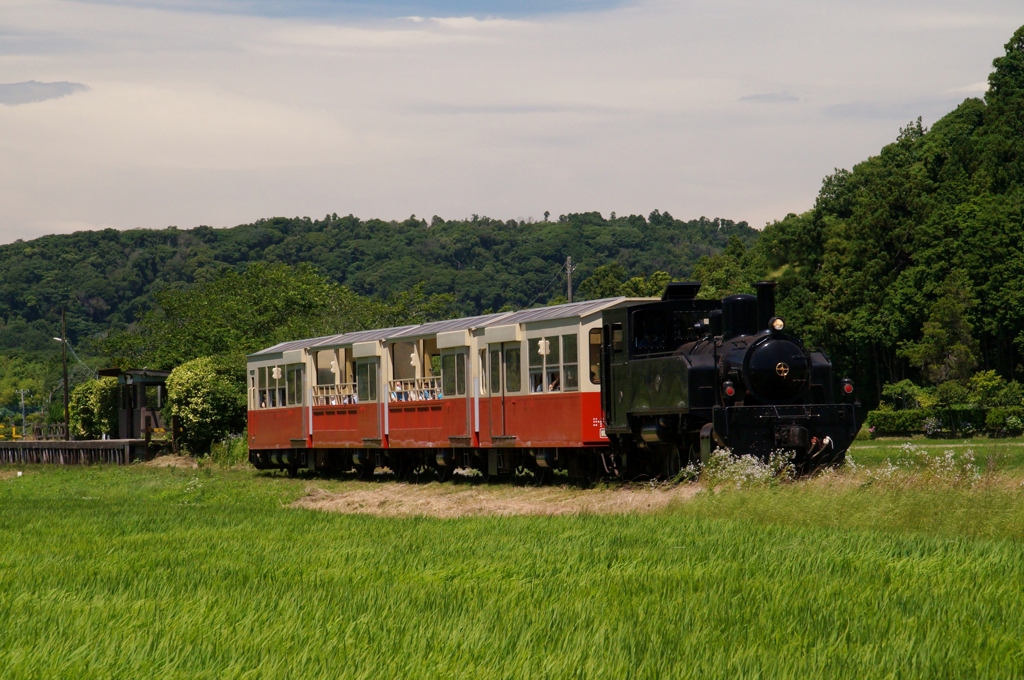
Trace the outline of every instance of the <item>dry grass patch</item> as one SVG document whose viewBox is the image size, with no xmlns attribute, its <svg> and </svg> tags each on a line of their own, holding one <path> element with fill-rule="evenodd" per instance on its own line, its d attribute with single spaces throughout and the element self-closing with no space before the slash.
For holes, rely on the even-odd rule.
<svg viewBox="0 0 1024 680">
<path fill-rule="evenodd" d="M 198 469 L 197 461 L 189 456 L 171 455 L 163 455 L 141 464 L 147 467 L 164 468 Z"/>
<path fill-rule="evenodd" d="M 484 485 L 418 484 L 385 483 L 334 492 L 315 487 L 309 488 L 307 495 L 293 503 L 292 507 L 350 514 L 368 514 L 390 517 L 423 516 L 441 518 L 476 516 L 618 514 L 654 512 L 693 497 L 701 488 L 696 485 L 635 485 L 587 490 L 568 487 L 524 487 L 504 485 Z"/>
</svg>

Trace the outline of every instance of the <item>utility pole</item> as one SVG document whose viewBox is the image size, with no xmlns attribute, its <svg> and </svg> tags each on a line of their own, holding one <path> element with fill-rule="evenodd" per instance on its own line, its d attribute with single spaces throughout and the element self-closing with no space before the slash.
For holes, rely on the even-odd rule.
<svg viewBox="0 0 1024 680">
<path fill-rule="evenodd" d="M 21 401 L 22 428 L 22 438 L 25 439 L 26 429 L 26 421 L 25 404 L 24 397 L 27 390 L 23 389 L 20 389 Z"/>
<path fill-rule="evenodd" d="M 573 300 L 572 277 L 572 273 L 573 269 L 571 260 L 571 256 L 567 256 L 566 261 L 567 283 L 567 299 L 570 304 Z"/>
<path fill-rule="evenodd" d="M 66 309 L 62 309 L 62 352 L 63 374 L 64 389 L 63 396 L 64 414 L 65 440 L 70 440 L 69 415 L 69 392 L 67 362 L 67 348 L 66 325 Z"/>
</svg>

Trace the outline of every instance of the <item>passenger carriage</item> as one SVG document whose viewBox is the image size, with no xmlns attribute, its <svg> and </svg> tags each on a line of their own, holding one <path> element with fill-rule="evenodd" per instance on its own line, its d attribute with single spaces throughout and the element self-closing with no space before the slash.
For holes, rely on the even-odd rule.
<svg viewBox="0 0 1024 680">
<path fill-rule="evenodd" d="M 597 466 L 609 443 L 603 427 L 600 395 L 602 312 L 628 300 L 621 297 L 399 327 L 356 332 L 279 344 L 248 356 L 250 461 L 258 468 L 354 469 L 362 476 L 370 476 L 376 468 L 388 467 L 401 477 L 432 470 L 444 479 L 456 468 L 474 468 L 486 477 L 525 471 L 542 480 L 555 467 Z"/>
</svg>

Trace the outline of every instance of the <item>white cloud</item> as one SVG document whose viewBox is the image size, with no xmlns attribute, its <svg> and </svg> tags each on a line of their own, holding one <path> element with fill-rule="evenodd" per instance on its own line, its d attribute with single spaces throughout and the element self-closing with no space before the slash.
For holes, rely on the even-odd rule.
<svg viewBox="0 0 1024 680">
<path fill-rule="evenodd" d="M 707 215 L 749 220 L 756 225 L 811 206 L 823 175 L 874 154 L 909 120 L 923 114 L 927 125 L 967 94 L 975 94 L 1018 22 L 1015 2 L 981 0 L 976 13 L 923 1 L 896 9 L 885 3 L 789 0 L 770 6 L 746 1 L 644 2 L 610 10 L 512 20 L 467 17 L 341 21 L 226 15 L 46 0 L 11 4 L 0 17 L 0 33 L 19 38 L 0 45 L 0 67 L 7 81 L 88 82 L 90 93 L 0 109 L 0 242 L 89 225 L 123 227 L 208 224 L 226 226 L 266 216 L 343 213 L 394 218 L 419 215 L 511 217 L 585 210 L 647 213 L 655 207 L 685 218 Z"/>
</svg>

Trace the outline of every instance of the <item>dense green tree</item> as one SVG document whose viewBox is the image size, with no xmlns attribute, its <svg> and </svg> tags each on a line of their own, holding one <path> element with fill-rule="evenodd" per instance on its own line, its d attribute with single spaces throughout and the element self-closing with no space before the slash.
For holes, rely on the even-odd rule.
<svg viewBox="0 0 1024 680">
<path fill-rule="evenodd" d="M 119 390 L 117 377 L 102 377 L 81 383 L 70 393 L 69 406 L 71 436 L 76 439 L 100 439 L 104 434 L 116 439 L 118 431 Z"/>
<path fill-rule="evenodd" d="M 972 287 L 963 270 L 954 270 L 947 279 L 942 288 L 941 295 L 932 305 L 929 318 L 923 325 L 921 341 L 907 343 L 899 350 L 899 354 L 907 358 L 913 366 L 918 367 L 929 381 L 936 384 L 950 380 L 967 381 L 977 364 L 978 344 L 972 336 L 973 326 L 968 319 L 969 312 L 977 303 L 972 297 Z"/>
<path fill-rule="evenodd" d="M 244 385 L 244 366 L 228 358 L 210 357 L 200 357 L 184 363 L 174 369 L 167 380 L 167 415 L 177 418 L 181 431 L 180 442 L 188 452 L 197 455 L 208 453 L 212 442 L 242 431 L 245 427 L 247 403 Z"/>
<path fill-rule="evenodd" d="M 579 300 L 593 300 L 619 296 L 623 283 L 627 276 L 627 270 L 616 261 L 608 264 L 597 267 L 589 277 L 582 281 L 576 294 Z"/>
</svg>

